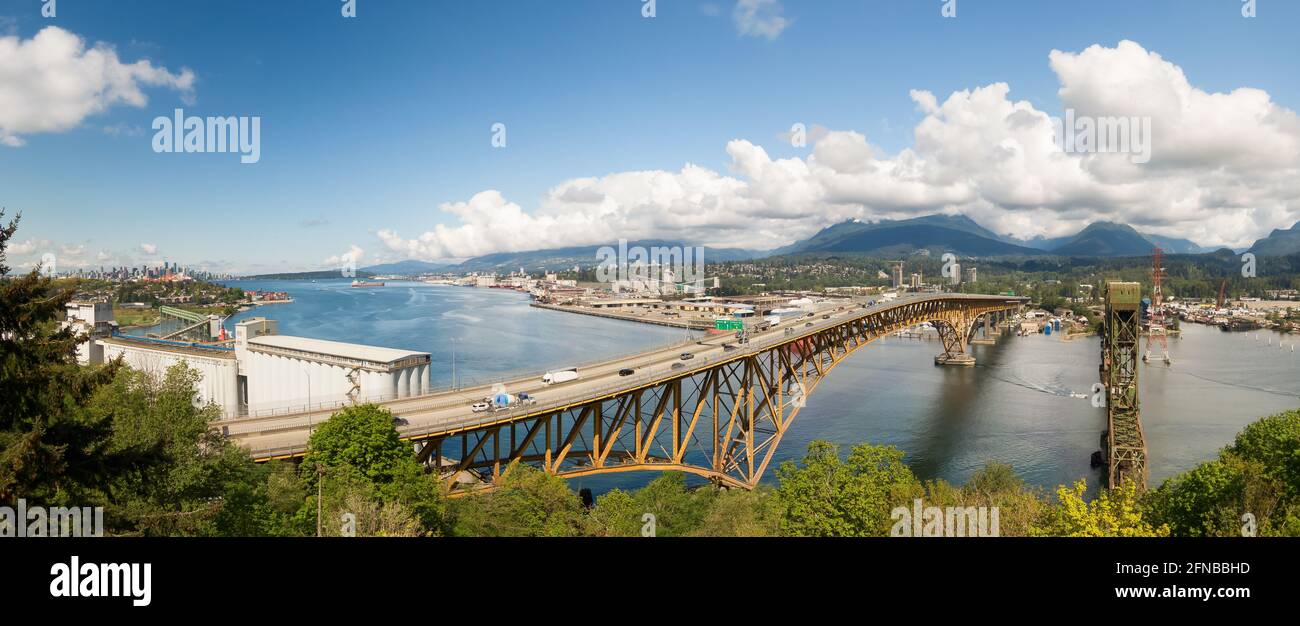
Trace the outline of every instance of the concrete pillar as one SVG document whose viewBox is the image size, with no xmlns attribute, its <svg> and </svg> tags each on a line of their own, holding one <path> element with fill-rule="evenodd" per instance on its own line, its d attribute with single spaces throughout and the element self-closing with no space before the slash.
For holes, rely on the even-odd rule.
<svg viewBox="0 0 1300 626">
<path fill-rule="evenodd" d="M 238 389 L 238 365 L 233 361 L 227 365 L 221 366 L 218 370 L 222 376 L 223 381 L 225 386 L 223 403 L 224 415 L 228 417 L 233 416 L 237 413 L 239 404 Z"/>
<path fill-rule="evenodd" d="M 411 368 L 407 367 L 394 372 L 397 377 L 397 397 L 406 397 L 410 395 Z"/>
<path fill-rule="evenodd" d="M 410 385 L 411 387 L 410 395 L 415 396 L 423 395 L 426 391 L 424 385 L 424 365 L 419 365 L 412 368 L 412 377 Z"/>
</svg>

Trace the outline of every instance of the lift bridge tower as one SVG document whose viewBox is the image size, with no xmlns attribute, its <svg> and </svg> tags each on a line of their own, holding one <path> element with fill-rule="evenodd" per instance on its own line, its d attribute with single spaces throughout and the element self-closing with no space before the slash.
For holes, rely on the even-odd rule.
<svg viewBox="0 0 1300 626">
<path fill-rule="evenodd" d="M 1140 334 L 1141 298 L 1141 287 L 1140 283 L 1110 282 L 1106 286 L 1104 327 L 1102 341 L 1101 383 L 1106 387 L 1107 430 L 1102 434 L 1101 443 L 1110 487 L 1114 488 L 1125 482 L 1133 482 L 1141 489 L 1145 489 L 1148 477 L 1147 449 L 1140 419 L 1137 357 Z"/>
</svg>

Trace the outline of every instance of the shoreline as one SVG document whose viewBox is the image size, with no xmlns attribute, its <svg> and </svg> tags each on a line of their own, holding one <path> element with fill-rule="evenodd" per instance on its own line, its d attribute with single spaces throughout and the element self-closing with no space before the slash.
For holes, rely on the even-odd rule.
<svg viewBox="0 0 1300 626">
<path fill-rule="evenodd" d="M 657 318 L 652 319 L 633 315 L 612 313 L 562 305 L 545 304 L 534 301 L 530 301 L 528 306 L 536 308 L 612 319 L 699 331 L 707 331 L 713 328 L 711 321 L 706 322 L 700 319 L 698 324 L 692 324 L 690 320 L 672 320 Z"/>
</svg>

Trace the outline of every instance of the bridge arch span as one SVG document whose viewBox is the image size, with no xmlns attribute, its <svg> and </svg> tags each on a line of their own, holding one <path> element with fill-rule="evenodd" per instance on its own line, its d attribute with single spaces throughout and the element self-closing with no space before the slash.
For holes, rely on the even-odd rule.
<svg viewBox="0 0 1300 626">
<path fill-rule="evenodd" d="M 517 464 L 524 463 L 565 478 L 643 471 L 681 471 L 736 488 L 753 488 L 758 484 L 774 458 L 777 447 L 820 382 L 849 356 L 883 336 L 929 321 L 939 330 L 946 356 L 963 355 L 978 320 L 1017 311 L 1026 301 L 1022 298 L 957 294 L 927 294 L 869 306 L 842 307 L 831 315 L 766 333 L 749 345 L 723 350 L 718 354 L 686 361 L 663 374 L 562 405 L 542 407 L 500 420 L 446 428 L 404 437 L 418 446 L 419 458 L 446 480 L 453 495 L 490 489 Z"/>
</svg>

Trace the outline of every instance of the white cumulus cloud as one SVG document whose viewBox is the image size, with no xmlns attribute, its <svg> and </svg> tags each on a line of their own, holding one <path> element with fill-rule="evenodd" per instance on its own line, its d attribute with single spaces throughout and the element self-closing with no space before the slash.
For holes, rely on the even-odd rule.
<svg viewBox="0 0 1300 626">
<path fill-rule="evenodd" d="M 1012 97 L 1012 85 L 999 82 L 940 96 L 920 88 L 909 93 L 922 117 L 913 130 L 914 144 L 890 155 L 859 131 L 816 129 L 806 158 L 773 158 L 763 147 L 739 138 L 725 145 L 731 160 L 728 175 L 687 163 L 680 171 L 633 171 L 565 181 L 550 189 L 531 213 L 493 189 L 479 192 L 466 201 L 440 205 L 450 222 L 409 238 L 393 230 L 381 230 L 378 236 L 392 255 L 429 260 L 647 238 L 762 249 L 785 245 L 843 219 L 898 219 L 934 213 L 964 214 L 997 232 L 1023 238 L 1072 234 L 1091 221 L 1106 220 L 1130 224 L 1147 233 L 1190 239 L 1203 245 L 1239 247 L 1300 220 L 1300 124 L 1294 111 L 1275 103 L 1266 91 L 1245 87 L 1226 92 L 1208 92 L 1196 87 L 1181 68 L 1134 42 L 1122 41 L 1113 47 L 1093 46 L 1076 53 L 1052 51 L 1047 59 L 1060 84 L 1061 111 L 1047 111 Z M 1129 154 L 1064 152 L 1054 137 L 1065 108 L 1083 116 L 1137 116 L 1151 120 L 1151 160 L 1136 164 Z"/>
<path fill-rule="evenodd" d="M 148 102 L 142 87 L 162 87 L 178 91 L 186 99 L 192 99 L 195 76 L 188 68 L 175 74 L 144 59 L 129 64 L 122 62 L 113 48 L 101 42 L 89 47 L 81 37 L 56 26 L 47 26 L 30 39 L 24 41 L 15 35 L 0 37 L 0 144 L 15 147 L 25 145 L 24 135 L 60 132 L 76 127 L 87 117 L 101 113 L 117 103 L 141 108 Z"/>
</svg>

